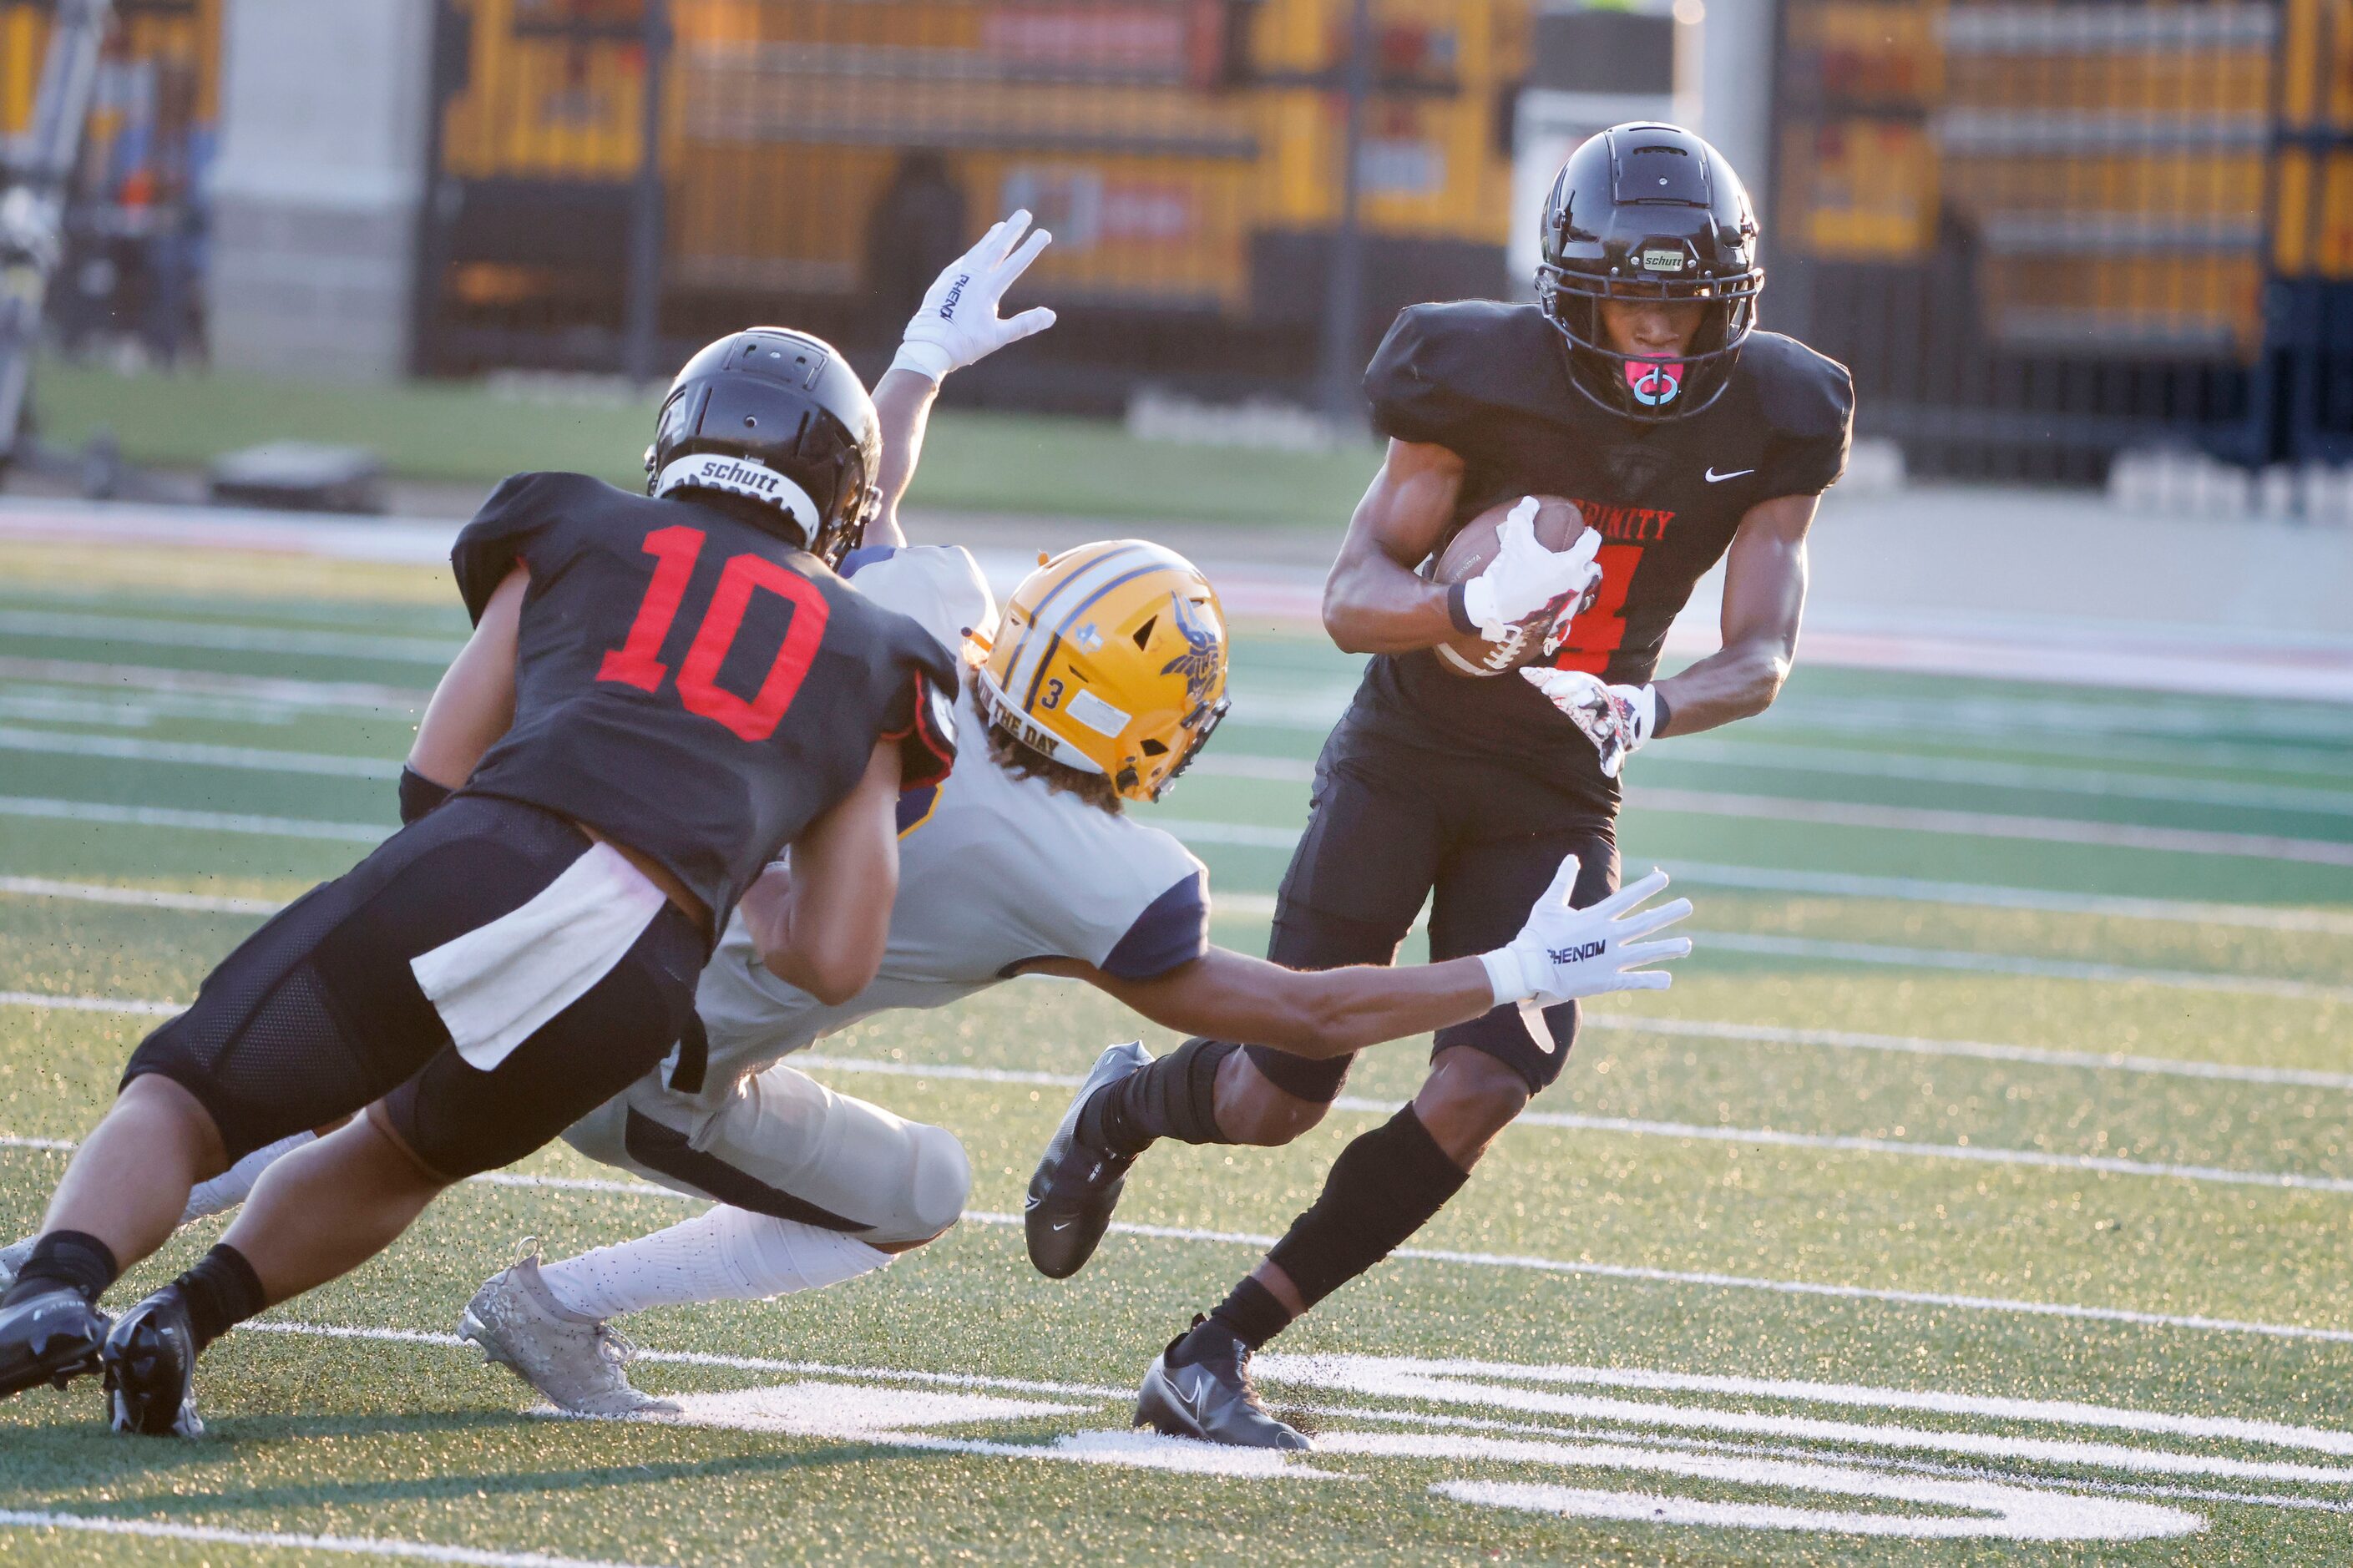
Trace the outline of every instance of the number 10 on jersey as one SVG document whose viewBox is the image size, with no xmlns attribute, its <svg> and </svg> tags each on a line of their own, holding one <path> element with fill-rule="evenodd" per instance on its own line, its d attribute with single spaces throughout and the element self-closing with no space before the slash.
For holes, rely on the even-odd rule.
<svg viewBox="0 0 2353 1568">
<path fill-rule="evenodd" d="M 830 608 L 818 586 L 777 562 L 750 552 L 729 559 L 676 676 L 676 691 L 687 710 L 719 722 L 745 742 L 762 742 L 773 735 L 797 694 L 821 643 Z M 596 678 L 657 693 L 670 672 L 659 657 L 686 595 L 707 537 L 703 530 L 675 524 L 647 534 L 642 548 L 657 559 L 653 575 L 624 645 L 606 653 Z M 748 700 L 718 686 L 717 678 L 756 594 L 764 590 L 786 600 L 792 609 L 780 647 L 756 693 Z"/>
</svg>

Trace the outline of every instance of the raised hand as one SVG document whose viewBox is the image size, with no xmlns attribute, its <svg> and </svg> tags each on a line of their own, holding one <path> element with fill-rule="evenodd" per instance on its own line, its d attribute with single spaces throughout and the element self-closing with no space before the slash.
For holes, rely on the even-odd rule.
<svg viewBox="0 0 2353 1568">
<path fill-rule="evenodd" d="M 1032 215 L 1019 209 L 990 228 L 972 248 L 945 268 L 934 282 L 908 326 L 892 368 L 911 370 L 935 382 L 1003 347 L 1049 328 L 1057 321 L 1054 310 L 1036 306 L 1007 320 L 997 314 L 1004 296 L 1050 242 L 1050 233 L 1041 228 L 1027 236 Z"/>
</svg>

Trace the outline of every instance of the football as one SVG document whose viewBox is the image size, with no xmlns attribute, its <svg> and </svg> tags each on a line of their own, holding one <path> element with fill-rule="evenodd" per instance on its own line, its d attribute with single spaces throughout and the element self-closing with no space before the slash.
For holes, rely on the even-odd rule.
<svg viewBox="0 0 2353 1568">
<path fill-rule="evenodd" d="M 1476 631 L 1454 634 L 1434 647 L 1441 667 L 1454 674 L 1483 678 L 1503 674 L 1537 659 L 1551 616 L 1547 611 L 1521 623 L 1506 641 L 1492 643 Z M 1439 553 L 1431 568 L 1431 580 L 1449 584 L 1476 576 L 1496 554 L 1500 525 L 1522 498 L 1514 494 L 1496 502 L 1463 524 Z M 1588 529 L 1576 504 L 1557 496 L 1541 496 L 1534 530 L 1538 542 L 1555 552 L 1567 549 Z"/>
</svg>

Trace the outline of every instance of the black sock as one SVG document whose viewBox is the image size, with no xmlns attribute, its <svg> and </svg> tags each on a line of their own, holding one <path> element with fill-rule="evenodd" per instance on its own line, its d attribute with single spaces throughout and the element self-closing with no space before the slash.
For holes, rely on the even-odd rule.
<svg viewBox="0 0 2353 1568">
<path fill-rule="evenodd" d="M 98 1237 L 79 1231 L 58 1230 L 41 1235 L 13 1285 L 0 1300 L 0 1304 L 11 1304 L 31 1295 L 46 1292 L 62 1284 L 74 1289 L 93 1305 L 120 1275 L 120 1268 L 111 1248 Z"/>
<path fill-rule="evenodd" d="M 1222 1326 L 1253 1352 L 1289 1325 L 1293 1315 L 1275 1295 L 1253 1277 L 1244 1276 L 1224 1301 L 1211 1312 L 1207 1322 Z"/>
<path fill-rule="evenodd" d="M 1220 1064 L 1241 1047 L 1234 1043 L 1197 1037 L 1138 1071 L 1099 1089 L 1081 1112 L 1079 1137 L 1096 1148 L 1128 1155 L 1139 1154 L 1158 1138 L 1168 1137 L 1191 1144 L 1230 1143 L 1218 1127 L 1215 1115 L 1215 1084 Z"/>
<path fill-rule="evenodd" d="M 1388 1122 L 1351 1142 L 1335 1163 L 1315 1205 L 1300 1215 L 1268 1256 L 1283 1269 L 1308 1307 L 1379 1262 L 1430 1219 L 1465 1183 L 1468 1175 L 1436 1144 L 1409 1103 Z"/>
<path fill-rule="evenodd" d="M 204 1349 L 237 1323 L 255 1316 L 268 1305 L 263 1287 L 248 1261 L 236 1248 L 222 1243 L 212 1247 L 201 1260 L 173 1282 L 186 1303 L 198 1350 Z"/>
</svg>

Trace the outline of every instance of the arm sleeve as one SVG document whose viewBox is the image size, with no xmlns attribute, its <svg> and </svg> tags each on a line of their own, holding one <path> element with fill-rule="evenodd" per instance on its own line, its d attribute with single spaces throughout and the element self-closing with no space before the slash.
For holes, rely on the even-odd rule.
<svg viewBox="0 0 2353 1568">
<path fill-rule="evenodd" d="M 1139 914 L 1097 967 L 1120 979 L 1139 981 L 1155 978 L 1204 955 L 1208 948 L 1208 907 L 1205 872 L 1198 868 L 1160 894 Z"/>
<path fill-rule="evenodd" d="M 497 588 L 524 554 L 528 542 L 542 524 L 538 505 L 541 474 L 518 474 L 504 480 L 462 530 L 452 549 L 451 565 L 470 618 L 477 623 Z"/>
</svg>

